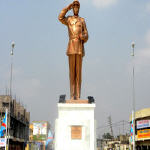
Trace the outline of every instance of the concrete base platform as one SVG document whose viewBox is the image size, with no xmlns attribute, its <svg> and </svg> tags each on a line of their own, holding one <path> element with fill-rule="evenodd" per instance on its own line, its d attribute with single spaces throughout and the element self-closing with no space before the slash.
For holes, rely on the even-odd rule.
<svg viewBox="0 0 150 150">
<path fill-rule="evenodd" d="M 94 118 L 94 116 L 95 104 L 89 104 L 87 100 L 67 100 L 66 103 L 58 103 L 58 117 L 55 122 L 55 150 L 96 150 L 96 122 Z"/>
</svg>

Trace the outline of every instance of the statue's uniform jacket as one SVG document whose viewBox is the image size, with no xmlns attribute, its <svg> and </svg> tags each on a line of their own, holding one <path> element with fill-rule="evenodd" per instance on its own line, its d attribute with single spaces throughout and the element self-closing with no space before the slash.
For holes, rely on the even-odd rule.
<svg viewBox="0 0 150 150">
<path fill-rule="evenodd" d="M 67 25 L 68 28 L 69 40 L 67 51 L 67 55 L 74 54 L 78 54 L 84 56 L 84 44 L 88 39 L 88 34 L 86 26 L 84 19 L 78 16 L 79 17 L 71 16 L 65 17 L 66 13 L 67 13 L 67 9 L 65 8 L 64 8 L 59 15 L 59 19 L 61 23 Z M 81 33 L 83 40 L 81 40 L 79 36 Z"/>
<path fill-rule="evenodd" d="M 76 97 L 77 99 L 80 98 L 81 85 L 82 63 L 82 58 L 85 54 L 84 49 L 84 44 L 88 39 L 88 33 L 84 19 L 78 16 L 69 16 L 67 17 L 65 16 L 68 11 L 68 9 L 66 8 L 64 8 L 59 15 L 59 18 L 58 18 L 60 22 L 68 27 L 69 41 L 67 50 L 66 54 L 69 56 L 69 66 L 70 84 L 70 97 L 72 98 Z"/>
</svg>

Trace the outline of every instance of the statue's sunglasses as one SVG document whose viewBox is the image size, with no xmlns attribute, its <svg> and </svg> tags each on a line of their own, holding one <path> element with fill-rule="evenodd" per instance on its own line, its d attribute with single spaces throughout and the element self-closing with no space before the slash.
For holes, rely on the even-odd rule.
<svg viewBox="0 0 150 150">
<path fill-rule="evenodd" d="M 81 6 L 77 3 L 75 3 L 74 2 L 73 7 L 79 7 Z"/>
</svg>

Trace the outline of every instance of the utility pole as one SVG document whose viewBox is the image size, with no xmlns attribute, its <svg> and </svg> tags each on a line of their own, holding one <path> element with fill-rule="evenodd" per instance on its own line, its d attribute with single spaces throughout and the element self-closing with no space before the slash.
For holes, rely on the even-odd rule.
<svg viewBox="0 0 150 150">
<path fill-rule="evenodd" d="M 123 136 L 125 132 L 124 133 L 125 127 L 125 121 L 123 119 Z"/>
<path fill-rule="evenodd" d="M 13 52 L 15 45 L 15 44 L 13 41 L 11 44 L 12 47 L 10 55 L 11 57 L 11 62 L 10 75 L 10 101 L 9 105 L 8 118 L 9 124 L 8 122 L 8 126 L 7 130 L 8 128 L 8 133 L 7 138 L 8 136 L 7 140 L 8 138 L 8 150 L 9 150 L 9 144 L 10 140 L 9 142 L 10 134 L 10 126 L 11 114 L 10 110 L 11 112 L 10 107 L 10 106 L 12 99 L 12 86 L 13 72 L 13 56 L 14 52 Z"/>
<path fill-rule="evenodd" d="M 111 116 L 109 116 L 108 119 L 108 123 L 110 127 L 111 135 L 113 137 L 114 137 L 113 134 L 112 123 Z"/>
<path fill-rule="evenodd" d="M 132 42 L 132 55 L 133 61 L 132 76 L 132 105 L 133 109 L 132 107 L 132 112 L 133 126 L 133 150 L 135 150 L 135 68 L 134 59 L 135 53 L 134 52 L 135 44 L 136 43 Z"/>
</svg>

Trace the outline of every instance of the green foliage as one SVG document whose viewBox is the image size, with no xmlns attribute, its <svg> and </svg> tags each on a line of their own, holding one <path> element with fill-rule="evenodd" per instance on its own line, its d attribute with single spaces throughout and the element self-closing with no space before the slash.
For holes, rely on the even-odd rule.
<svg viewBox="0 0 150 150">
<path fill-rule="evenodd" d="M 33 140 L 36 141 L 45 141 L 46 139 L 46 135 L 41 135 L 43 134 L 39 135 L 33 135 Z"/>
<path fill-rule="evenodd" d="M 113 136 L 109 133 L 104 133 L 102 136 L 103 139 L 113 139 Z"/>
</svg>

